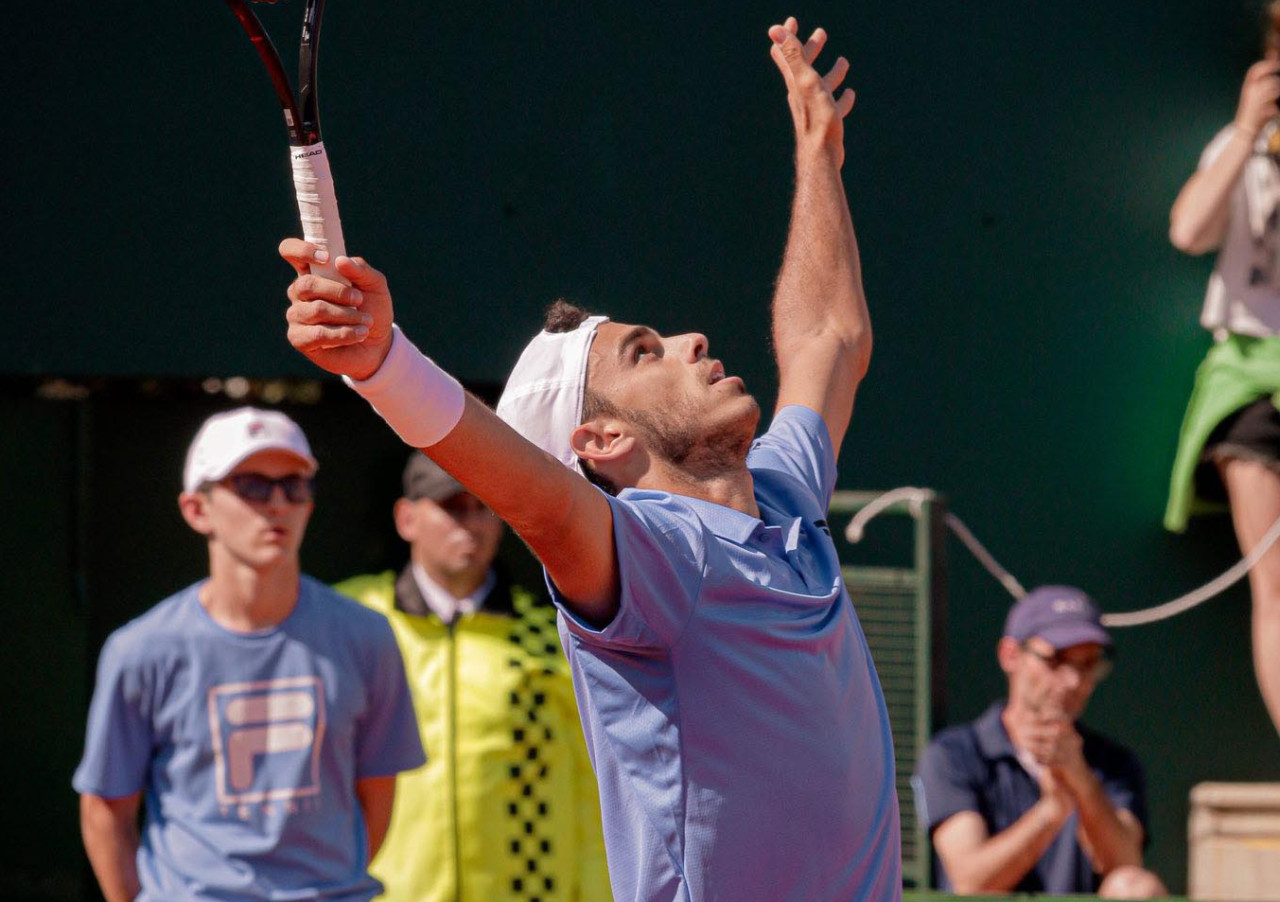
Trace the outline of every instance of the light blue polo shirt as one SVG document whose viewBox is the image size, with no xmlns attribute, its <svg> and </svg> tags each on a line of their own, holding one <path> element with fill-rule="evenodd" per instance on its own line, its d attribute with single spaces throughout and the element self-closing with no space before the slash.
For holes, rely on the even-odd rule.
<svg viewBox="0 0 1280 902">
<path fill-rule="evenodd" d="M 613 896 L 624 902 L 892 902 L 901 898 L 899 823 L 889 722 L 880 685 L 843 578 L 825 518 L 836 475 L 829 433 L 819 414 L 795 405 L 782 410 L 748 454 L 761 520 L 716 504 L 663 492 L 627 489 L 611 501 L 621 581 L 621 607 L 611 623 L 599 631 L 572 617 L 557 594 L 561 625 L 588 743 L 598 778 Z"/>
</svg>

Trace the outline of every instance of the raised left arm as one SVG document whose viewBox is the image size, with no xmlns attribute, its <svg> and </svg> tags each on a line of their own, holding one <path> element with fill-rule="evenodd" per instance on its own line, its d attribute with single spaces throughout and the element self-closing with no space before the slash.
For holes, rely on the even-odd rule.
<svg viewBox="0 0 1280 902">
<path fill-rule="evenodd" d="M 862 283 L 858 248 L 840 173 L 844 158 L 843 121 L 854 105 L 854 93 L 847 88 L 835 96 L 849 68 L 846 59 L 839 56 L 826 76 L 820 76 L 812 65 L 828 39 L 821 27 L 803 44 L 798 40 L 796 19 L 770 28 L 771 54 L 785 80 L 796 134 L 796 185 L 789 233 L 773 299 L 772 332 L 780 376 L 778 408 L 799 403 L 823 415 L 837 455 L 851 416 L 856 390 L 870 363 L 872 333 Z"/>
</svg>

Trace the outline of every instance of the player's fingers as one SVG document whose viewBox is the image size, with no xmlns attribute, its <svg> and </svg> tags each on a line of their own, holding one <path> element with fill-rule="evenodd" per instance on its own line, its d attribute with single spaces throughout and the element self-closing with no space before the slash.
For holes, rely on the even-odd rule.
<svg viewBox="0 0 1280 902">
<path fill-rule="evenodd" d="M 828 72 L 823 78 L 823 83 L 827 90 L 834 95 L 836 89 L 843 81 L 849 70 L 849 65 L 848 60 L 842 56 L 837 59 Z"/>
<path fill-rule="evenodd" d="M 310 264 L 315 263 L 323 264 L 328 261 L 328 251 L 304 240 L 299 238 L 286 238 L 279 244 L 278 251 L 279 255 L 292 265 L 299 274 L 308 273 Z"/>
<path fill-rule="evenodd" d="M 373 318 L 355 308 L 333 304 L 323 301 L 300 301 L 290 305 L 286 312 L 286 319 L 290 324 L 344 326 L 349 325 L 372 325 Z"/>
<path fill-rule="evenodd" d="M 1274 76 L 1280 72 L 1280 59 L 1268 57 L 1253 64 L 1247 71 L 1245 83 L 1254 83 Z"/>
<path fill-rule="evenodd" d="M 842 118 L 846 117 L 853 108 L 856 100 L 856 93 L 851 88 L 846 88 L 836 101 L 836 108 L 838 115 Z"/>
<path fill-rule="evenodd" d="M 828 36 L 824 29 L 820 27 L 815 29 L 804 46 L 804 58 L 806 62 L 812 64 L 817 57 L 821 52 L 827 41 Z"/>
<path fill-rule="evenodd" d="M 292 282 L 286 293 L 290 300 L 296 302 L 306 302 L 318 300 L 328 301 L 344 307 L 360 307 L 364 300 L 364 293 L 354 285 L 349 285 L 309 273 L 301 275 Z"/>
<path fill-rule="evenodd" d="M 782 42 L 779 40 L 771 45 L 770 50 L 771 57 L 782 74 L 789 93 L 793 91 L 793 77 L 791 69 L 782 51 Z"/>
<path fill-rule="evenodd" d="M 335 261 L 335 266 L 339 273 L 351 281 L 352 285 L 361 290 L 383 292 L 387 291 L 387 285 L 385 277 L 382 273 L 370 265 L 361 257 L 353 257 L 339 256 Z"/>
<path fill-rule="evenodd" d="M 804 48 L 797 37 L 790 32 L 784 30 L 783 40 L 775 43 L 775 47 L 791 77 L 792 78 L 806 71 L 811 69 L 804 57 Z M 792 84 L 789 78 L 788 85 Z"/>
<path fill-rule="evenodd" d="M 793 16 L 788 16 L 784 22 L 783 27 L 789 31 L 792 35 L 798 35 L 798 20 Z"/>
<path fill-rule="evenodd" d="M 343 347 L 358 344 L 368 336 L 368 327 L 363 325 L 353 326 L 330 326 L 295 324 L 290 324 L 288 331 L 288 340 L 293 347 L 303 352 Z"/>
</svg>

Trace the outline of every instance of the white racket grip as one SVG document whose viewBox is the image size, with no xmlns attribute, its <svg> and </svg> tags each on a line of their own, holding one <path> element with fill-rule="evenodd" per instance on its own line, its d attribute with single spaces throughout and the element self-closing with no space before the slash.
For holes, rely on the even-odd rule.
<svg viewBox="0 0 1280 902">
<path fill-rule="evenodd" d="M 330 255 L 328 263 L 310 265 L 313 273 L 347 283 L 345 279 L 338 274 L 334 266 L 335 257 L 345 254 L 345 245 L 328 157 L 322 141 L 312 145 L 290 148 L 291 162 L 296 195 L 305 240 L 328 250 Z"/>
</svg>

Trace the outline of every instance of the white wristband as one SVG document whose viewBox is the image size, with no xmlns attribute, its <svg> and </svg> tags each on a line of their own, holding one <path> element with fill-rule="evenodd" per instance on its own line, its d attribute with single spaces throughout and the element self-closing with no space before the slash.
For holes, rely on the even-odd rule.
<svg viewBox="0 0 1280 902">
<path fill-rule="evenodd" d="M 419 350 L 394 324 L 390 351 L 377 371 L 366 380 L 355 380 L 344 375 L 344 382 L 365 398 L 405 443 L 415 448 L 423 448 L 433 445 L 448 435 L 461 419 L 465 406 L 465 393 L 460 383 Z"/>
</svg>

